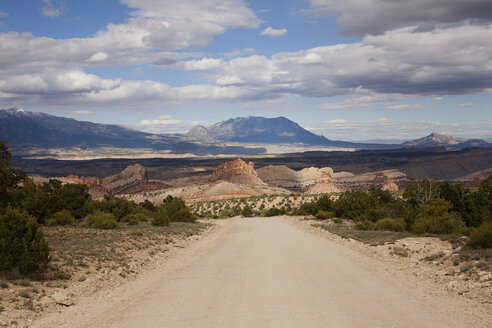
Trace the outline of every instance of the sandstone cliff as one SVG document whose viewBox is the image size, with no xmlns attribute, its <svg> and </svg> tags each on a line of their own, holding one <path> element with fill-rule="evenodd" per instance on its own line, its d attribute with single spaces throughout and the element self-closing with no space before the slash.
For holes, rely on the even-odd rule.
<svg viewBox="0 0 492 328">
<path fill-rule="evenodd" d="M 103 181 L 105 184 L 109 185 L 115 194 L 123 193 L 132 188 L 136 188 L 138 189 L 137 185 L 142 184 L 148 184 L 147 169 L 141 165 L 137 164 L 129 166 L 124 170 L 120 173 L 115 175 L 104 178 Z"/>
<path fill-rule="evenodd" d="M 219 180 L 242 184 L 266 185 L 258 175 L 254 168 L 254 164 L 251 162 L 247 163 L 240 159 L 237 160 L 225 162 L 215 169 L 210 177 L 210 182 L 220 181 Z"/>
<path fill-rule="evenodd" d="M 335 185 L 334 186 L 333 180 L 331 174 L 327 173 L 323 173 L 319 180 L 318 180 L 316 184 L 306 191 L 307 194 L 315 194 L 326 193 L 339 192 L 344 191 L 343 189 Z"/>
<path fill-rule="evenodd" d="M 266 166 L 257 170 L 259 177 L 264 181 L 269 184 L 280 187 L 287 188 L 294 190 L 304 190 L 309 187 L 315 185 L 317 181 L 321 178 L 324 173 L 333 174 L 333 170 L 329 167 L 321 168 L 309 167 L 311 168 L 305 168 L 299 171 L 293 170 L 285 166 Z"/>
</svg>

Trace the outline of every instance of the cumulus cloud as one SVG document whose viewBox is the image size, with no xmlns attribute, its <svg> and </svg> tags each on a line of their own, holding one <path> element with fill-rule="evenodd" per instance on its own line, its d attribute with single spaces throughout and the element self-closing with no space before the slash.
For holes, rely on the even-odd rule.
<svg viewBox="0 0 492 328">
<path fill-rule="evenodd" d="M 130 7 L 136 9 L 127 23 L 111 25 L 90 38 L 59 40 L 14 32 L 0 34 L 0 106 L 10 106 L 14 103 L 24 106 L 33 105 L 96 107 L 159 107 L 165 104 L 187 103 L 201 101 L 245 102 L 280 99 L 287 97 L 325 97 L 355 95 L 354 99 L 340 102 L 321 104 L 320 108 L 329 110 L 371 109 L 371 101 L 399 101 L 413 95 L 439 97 L 450 94 L 467 94 L 489 90 L 492 85 L 492 25 L 469 25 L 435 29 L 434 31 L 415 33 L 415 28 L 403 28 L 375 36 L 367 36 L 358 42 L 320 47 L 294 52 L 280 52 L 269 57 L 253 55 L 236 58 L 205 58 L 183 61 L 191 55 L 185 51 L 172 51 L 198 45 L 229 27 L 255 27 L 258 23 L 255 15 L 238 0 L 217 0 L 202 2 L 183 0 L 178 4 L 169 0 L 168 6 L 159 6 L 156 0 L 134 1 L 124 0 Z M 107 65 L 135 65 L 148 63 L 165 66 L 170 65 L 192 71 L 207 71 L 202 77 L 206 83 L 177 87 L 154 81 L 128 81 L 116 79 L 106 79 L 84 72 L 84 67 Z"/>
<path fill-rule="evenodd" d="M 213 69 L 218 67 L 221 65 L 222 61 L 221 59 L 207 58 L 203 58 L 199 60 L 192 60 L 184 63 L 184 69 L 187 71 L 203 71 Z"/>
<path fill-rule="evenodd" d="M 391 31 L 379 36 L 368 36 L 359 42 L 314 48 L 305 51 L 278 53 L 269 58 L 262 56 L 254 56 L 238 58 L 223 63 L 209 78 L 218 85 L 232 85 L 259 90 L 265 95 L 286 95 L 312 97 L 328 97 L 336 95 L 352 94 L 358 90 L 363 90 L 377 94 L 399 94 L 406 95 L 439 96 L 450 94 L 463 94 L 479 92 L 488 89 L 492 84 L 492 42 L 492 26 L 474 26 L 469 25 L 446 29 L 440 29 L 430 32 L 414 33 L 414 29 L 408 28 Z"/>
<path fill-rule="evenodd" d="M 269 26 L 259 34 L 261 35 L 265 35 L 271 37 L 281 37 L 287 33 L 287 30 L 285 29 L 275 29 Z"/>
<path fill-rule="evenodd" d="M 390 30 L 408 26 L 417 26 L 421 31 L 431 30 L 437 27 L 442 27 L 469 24 L 489 24 L 492 20 L 492 2 L 488 0 L 413 0 L 409 1 L 399 0 L 395 1 L 379 0 L 346 0 L 342 1 L 332 0 L 309 0 L 310 8 L 302 11 L 306 14 L 324 17 L 337 16 L 337 24 L 346 28 L 341 34 L 353 35 L 380 34 Z"/>
<path fill-rule="evenodd" d="M 87 62 L 94 63 L 102 62 L 106 61 L 109 57 L 110 56 L 106 53 L 102 52 L 97 52 L 88 59 L 87 58 Z"/>
</svg>

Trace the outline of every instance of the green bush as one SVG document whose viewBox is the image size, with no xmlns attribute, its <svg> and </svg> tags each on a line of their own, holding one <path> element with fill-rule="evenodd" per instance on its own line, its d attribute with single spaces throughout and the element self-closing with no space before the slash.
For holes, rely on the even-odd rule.
<svg viewBox="0 0 492 328">
<path fill-rule="evenodd" d="M 251 206 L 247 205 L 245 205 L 241 212 L 241 215 L 244 217 L 250 217 L 254 215 L 252 214 L 254 214 L 252 209 Z"/>
<path fill-rule="evenodd" d="M 455 234 L 460 232 L 464 225 L 458 213 L 448 211 L 451 207 L 451 202 L 438 198 L 430 200 L 429 205 L 422 205 L 420 212 L 415 219 L 412 228 L 413 231 L 420 234 L 425 233 L 448 234 Z"/>
<path fill-rule="evenodd" d="M 40 230 L 36 219 L 23 210 L 8 207 L 4 212 L 0 214 L 0 270 L 9 270 L 17 268 L 22 273 L 29 273 L 45 270 L 50 259 L 48 245 L 41 230 Z"/>
<path fill-rule="evenodd" d="M 264 216 L 266 217 L 270 217 L 277 216 L 285 214 L 285 211 L 282 211 L 282 210 L 275 207 L 273 207 L 264 212 Z"/>
<path fill-rule="evenodd" d="M 144 222 L 148 220 L 148 216 L 143 213 L 133 213 L 127 215 L 120 220 L 122 222 L 127 222 L 129 226 L 130 225 L 137 225 L 141 222 Z"/>
<path fill-rule="evenodd" d="M 405 223 L 403 219 L 384 218 L 379 220 L 374 224 L 373 229 L 376 230 L 383 230 L 390 231 L 401 232 L 405 231 Z"/>
<path fill-rule="evenodd" d="M 64 209 L 53 214 L 49 220 L 49 225 L 69 225 L 74 224 L 75 220 L 70 211 L 66 209 Z"/>
<path fill-rule="evenodd" d="M 315 214 L 316 219 L 321 220 L 325 220 L 334 218 L 336 216 L 334 211 L 327 211 L 319 210 L 316 215 Z"/>
<path fill-rule="evenodd" d="M 170 221 L 169 217 L 165 208 L 161 205 L 157 211 L 152 214 L 152 222 L 151 220 L 152 225 L 157 226 L 169 226 L 170 222 Z"/>
<path fill-rule="evenodd" d="M 492 248 L 492 221 L 488 221 L 490 222 L 485 222 L 481 224 L 479 228 L 478 228 L 472 232 L 469 239 L 466 244 L 467 247 L 472 248 Z"/>
<path fill-rule="evenodd" d="M 192 214 L 190 210 L 186 207 L 179 210 L 170 217 L 170 221 L 173 222 L 195 222 L 196 220 L 196 216 Z"/>
<path fill-rule="evenodd" d="M 354 228 L 358 230 L 373 230 L 374 226 L 374 224 L 372 221 L 368 220 L 364 220 L 364 221 L 359 222 L 356 224 L 355 224 Z"/>
<path fill-rule="evenodd" d="M 113 214 L 97 211 L 95 213 L 91 214 L 86 218 L 85 222 L 85 226 L 92 228 L 105 229 L 113 229 L 118 227 L 118 222 L 116 218 Z"/>
</svg>

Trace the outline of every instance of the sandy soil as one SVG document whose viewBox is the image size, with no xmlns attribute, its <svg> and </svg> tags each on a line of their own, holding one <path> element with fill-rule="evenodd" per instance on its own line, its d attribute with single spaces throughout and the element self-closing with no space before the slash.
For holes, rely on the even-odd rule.
<svg viewBox="0 0 492 328">
<path fill-rule="evenodd" d="M 490 327 L 491 315 L 466 300 L 451 296 L 444 298 L 430 291 L 428 284 L 416 285 L 396 268 L 368 260 L 367 256 L 336 242 L 305 230 L 283 218 L 245 218 L 218 221 L 219 228 L 213 233 L 181 251 L 178 255 L 135 280 L 112 290 L 103 290 L 79 302 L 74 306 L 49 315 L 34 323 L 32 327 L 413 327 Z"/>
</svg>

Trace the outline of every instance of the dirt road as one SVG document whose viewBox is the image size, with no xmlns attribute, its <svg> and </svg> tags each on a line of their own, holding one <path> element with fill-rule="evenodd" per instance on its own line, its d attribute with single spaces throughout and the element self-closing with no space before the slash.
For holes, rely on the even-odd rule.
<svg viewBox="0 0 492 328">
<path fill-rule="evenodd" d="M 480 327 L 485 325 L 482 317 L 476 320 L 476 314 L 462 309 L 462 304 L 428 295 L 425 290 L 389 279 L 352 255 L 347 257 L 340 245 L 300 229 L 280 218 L 246 218 L 220 221 L 218 231 L 198 242 L 162 267 L 112 291 L 101 293 L 89 299 L 83 299 L 76 305 L 59 313 L 53 314 L 34 324 L 34 327 L 362 327 Z"/>
</svg>

